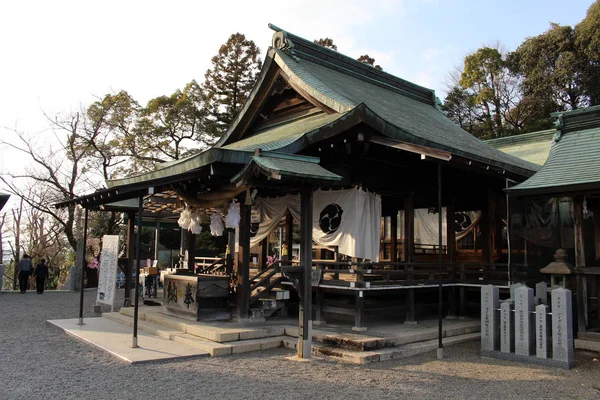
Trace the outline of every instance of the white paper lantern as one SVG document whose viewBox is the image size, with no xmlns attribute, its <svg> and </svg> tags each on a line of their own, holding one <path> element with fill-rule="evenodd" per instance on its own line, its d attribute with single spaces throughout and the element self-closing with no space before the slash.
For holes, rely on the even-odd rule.
<svg viewBox="0 0 600 400">
<path fill-rule="evenodd" d="M 230 203 L 230 204 L 228 208 L 227 215 L 225 221 L 226 228 L 233 228 L 235 229 L 239 227 L 240 219 L 240 214 L 239 205 L 235 200 Z"/>
<path fill-rule="evenodd" d="M 216 212 L 211 217 L 211 222 L 210 226 L 211 234 L 214 236 L 222 236 L 224 229 L 223 223 L 222 220 L 220 213 Z"/>
</svg>

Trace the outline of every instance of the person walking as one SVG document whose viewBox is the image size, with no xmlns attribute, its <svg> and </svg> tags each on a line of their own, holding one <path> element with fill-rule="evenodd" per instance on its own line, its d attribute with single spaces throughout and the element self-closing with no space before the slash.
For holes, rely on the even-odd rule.
<svg viewBox="0 0 600 400">
<path fill-rule="evenodd" d="M 45 285 L 45 282 L 49 275 L 48 267 L 45 263 L 45 259 L 42 259 L 40 263 L 36 267 L 34 275 L 35 276 L 37 292 L 39 294 L 43 294 Z"/>
<path fill-rule="evenodd" d="M 19 271 L 19 278 L 20 292 L 25 293 L 28 287 L 28 282 L 29 278 L 33 273 L 33 266 L 30 258 L 28 254 L 24 254 L 22 259 L 20 260 L 18 265 Z"/>
</svg>

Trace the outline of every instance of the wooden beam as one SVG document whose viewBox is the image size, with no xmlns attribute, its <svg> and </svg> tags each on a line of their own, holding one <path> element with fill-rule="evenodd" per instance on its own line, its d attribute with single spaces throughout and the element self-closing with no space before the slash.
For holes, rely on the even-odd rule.
<svg viewBox="0 0 600 400">
<path fill-rule="evenodd" d="M 449 152 L 443 151 L 409 143 L 396 140 L 389 139 L 378 136 L 370 136 L 365 140 L 372 143 L 379 144 L 384 146 L 406 151 L 428 157 L 443 160 L 448 161 L 452 158 L 452 154 Z"/>
</svg>

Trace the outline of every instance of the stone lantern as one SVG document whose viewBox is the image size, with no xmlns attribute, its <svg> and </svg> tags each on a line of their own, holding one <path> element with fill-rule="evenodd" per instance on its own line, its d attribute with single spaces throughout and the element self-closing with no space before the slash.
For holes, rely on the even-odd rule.
<svg viewBox="0 0 600 400">
<path fill-rule="evenodd" d="M 551 287 L 552 289 L 560 287 L 564 288 L 568 288 L 570 285 L 567 284 L 567 276 L 572 274 L 574 269 L 572 265 L 567 262 L 567 255 L 564 249 L 558 249 L 554 255 L 555 261 L 549 264 L 545 267 L 540 270 L 541 273 L 550 275 L 551 279 Z"/>
</svg>

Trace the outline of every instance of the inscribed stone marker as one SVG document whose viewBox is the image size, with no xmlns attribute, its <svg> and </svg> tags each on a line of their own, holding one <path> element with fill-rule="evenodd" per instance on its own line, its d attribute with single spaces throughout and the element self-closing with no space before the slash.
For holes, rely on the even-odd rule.
<svg viewBox="0 0 600 400">
<path fill-rule="evenodd" d="M 540 304 L 548 305 L 548 295 L 547 297 L 548 289 L 547 284 L 544 282 L 540 282 L 535 285 L 535 304 L 536 306 Z"/>
<path fill-rule="evenodd" d="M 481 287 L 481 346 L 482 350 L 488 350 L 493 351 L 498 349 L 499 345 L 499 316 L 497 310 L 499 307 L 499 291 L 498 287 L 491 285 L 487 285 Z"/>
<path fill-rule="evenodd" d="M 515 292 L 517 288 L 524 287 L 525 285 L 521 283 L 517 283 L 510 285 L 510 299 L 514 301 L 515 299 Z"/>
<path fill-rule="evenodd" d="M 559 361 L 566 362 L 570 364 L 574 362 L 572 306 L 572 295 L 570 290 L 562 288 L 558 288 L 551 291 L 552 317 L 552 326 L 553 336 L 552 340 L 553 354 L 553 359 Z"/>
<path fill-rule="evenodd" d="M 506 353 L 510 353 L 514 352 L 514 316 L 512 311 L 514 307 L 512 300 L 502 302 L 500 308 L 500 348 L 501 352 Z"/>
<path fill-rule="evenodd" d="M 534 307 L 533 294 L 533 289 L 523 286 L 515 289 L 515 354 L 529 356 L 533 354 L 535 339 L 534 341 L 533 316 Z"/>
<path fill-rule="evenodd" d="M 547 337 L 548 306 L 541 304 L 535 307 L 536 312 L 535 317 L 536 347 L 536 356 L 539 358 L 548 359 L 548 342 Z"/>
</svg>

